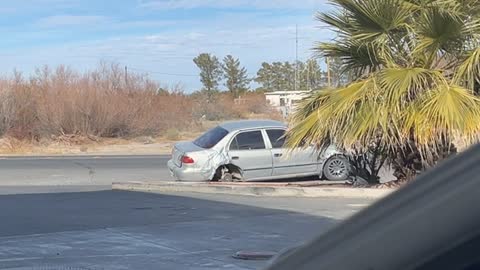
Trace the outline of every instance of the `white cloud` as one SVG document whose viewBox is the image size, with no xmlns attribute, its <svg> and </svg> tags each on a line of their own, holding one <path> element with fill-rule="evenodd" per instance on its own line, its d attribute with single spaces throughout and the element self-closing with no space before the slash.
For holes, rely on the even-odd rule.
<svg viewBox="0 0 480 270">
<path fill-rule="evenodd" d="M 98 16 L 66 15 L 55 15 L 51 16 L 42 18 L 36 22 L 37 26 L 49 28 L 51 27 L 72 26 L 83 26 L 107 23 L 111 20 L 107 17 L 103 16 Z"/>
<path fill-rule="evenodd" d="M 140 2 L 140 6 L 145 8 L 162 9 L 168 10 L 169 9 L 182 9 L 205 8 L 223 8 L 246 7 L 250 7 L 260 9 L 282 8 L 297 9 L 308 9 L 317 8 L 327 2 L 324 0 L 305 0 L 301 1 L 283 0 L 142 0 Z"/>
</svg>

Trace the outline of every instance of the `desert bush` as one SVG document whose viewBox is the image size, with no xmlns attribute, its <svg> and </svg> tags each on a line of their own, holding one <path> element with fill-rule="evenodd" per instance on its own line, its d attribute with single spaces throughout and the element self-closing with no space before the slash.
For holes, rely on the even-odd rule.
<svg viewBox="0 0 480 270">
<path fill-rule="evenodd" d="M 199 118 L 203 118 L 210 121 L 216 121 L 230 119 L 238 119 L 249 118 L 253 115 L 261 115 L 267 118 L 279 119 L 280 115 L 267 103 L 264 95 L 257 93 L 245 93 L 238 101 L 229 93 L 221 93 L 216 95 L 213 102 L 207 102 L 207 98 L 200 94 L 195 96 L 196 106 L 194 112 L 195 117 Z"/>
<path fill-rule="evenodd" d="M 3 80 L 0 83 L 0 135 L 3 135 L 12 127 L 15 115 L 14 96 L 8 88 L 7 81 Z"/>
<path fill-rule="evenodd" d="M 206 94 L 208 93 L 199 92 L 201 93 L 196 93 L 191 96 L 194 101 L 193 117 L 197 119 L 202 119 L 210 121 L 216 121 L 220 120 L 236 118 L 233 109 L 233 99 L 230 95 L 223 93 L 219 93 L 213 96 Z"/>
<path fill-rule="evenodd" d="M 270 105 L 267 102 L 264 93 L 251 93 L 247 93 L 240 97 L 240 100 L 234 103 L 233 107 L 237 115 L 241 118 L 249 118 L 253 115 L 256 115 L 265 118 L 280 120 L 283 118 L 280 113 Z"/>
<path fill-rule="evenodd" d="M 142 135 L 153 135 L 173 127 L 182 128 L 191 125 L 192 117 L 191 98 L 178 91 L 173 92 L 163 91 L 159 92 L 160 86 L 144 75 L 130 74 L 125 78 L 118 65 L 112 64 L 101 64 L 97 69 L 81 74 L 61 65 L 54 70 L 46 67 L 36 70 L 34 75 L 27 80 L 21 74 L 16 72 L 12 78 L 5 78 L 0 80 L 0 135 L 8 134 L 13 137 L 23 139 L 27 138 L 36 139 L 67 134 L 86 134 L 104 137 L 122 137 Z"/>
<path fill-rule="evenodd" d="M 154 136 L 175 129 L 177 132 L 199 126 L 202 119 L 213 120 L 221 120 L 245 118 L 251 113 L 264 113 L 269 111 L 262 95 L 248 94 L 248 103 L 236 104 L 232 96 L 226 93 L 220 93 L 216 95 L 214 102 L 208 102 L 202 93 L 193 95 L 184 94 L 178 86 L 174 86 L 170 90 L 149 79 L 147 75 L 131 73 L 126 77 L 122 68 L 117 64 L 101 63 L 96 69 L 81 73 L 63 65 L 53 69 L 46 66 L 38 69 L 28 79 L 17 71 L 10 77 L 0 79 L 0 136 L 7 135 L 18 139 L 41 140 L 65 135 L 74 134 L 79 136 L 120 137 Z"/>
<path fill-rule="evenodd" d="M 178 140 L 180 137 L 180 132 L 175 128 L 168 128 L 165 133 L 165 137 L 169 140 Z"/>
</svg>

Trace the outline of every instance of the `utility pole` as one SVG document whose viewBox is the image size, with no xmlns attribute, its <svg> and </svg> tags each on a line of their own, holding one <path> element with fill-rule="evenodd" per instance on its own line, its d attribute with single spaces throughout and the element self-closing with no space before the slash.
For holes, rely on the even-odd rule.
<svg viewBox="0 0 480 270">
<path fill-rule="evenodd" d="M 295 82 L 295 86 L 294 84 L 295 91 L 297 91 L 297 87 L 298 71 L 298 24 L 296 24 L 296 33 L 295 50 Z"/>
</svg>

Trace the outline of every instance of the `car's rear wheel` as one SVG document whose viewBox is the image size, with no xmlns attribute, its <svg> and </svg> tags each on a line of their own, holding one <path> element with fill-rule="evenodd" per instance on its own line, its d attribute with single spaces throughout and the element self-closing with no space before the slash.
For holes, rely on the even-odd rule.
<svg viewBox="0 0 480 270">
<path fill-rule="evenodd" d="M 338 155 L 330 158 L 325 162 L 323 169 L 323 173 L 325 177 L 327 180 L 336 181 L 344 180 L 348 179 L 348 178 L 350 174 L 350 168 L 348 160 L 343 156 Z"/>
<path fill-rule="evenodd" d="M 220 182 L 233 182 L 234 180 L 233 175 L 230 173 L 224 173 L 221 179 L 220 178 Z"/>
<path fill-rule="evenodd" d="M 232 166 L 234 165 L 225 165 L 218 168 L 212 180 L 210 181 L 219 182 L 232 182 L 241 181 L 241 174 L 239 173 L 239 169 L 235 167 Z"/>
</svg>

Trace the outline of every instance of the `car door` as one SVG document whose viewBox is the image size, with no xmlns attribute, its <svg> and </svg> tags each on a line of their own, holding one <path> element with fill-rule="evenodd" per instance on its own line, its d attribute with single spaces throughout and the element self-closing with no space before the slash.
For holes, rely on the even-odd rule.
<svg viewBox="0 0 480 270">
<path fill-rule="evenodd" d="M 245 180 L 271 177 L 272 173 L 272 155 L 270 149 L 267 149 L 264 136 L 261 130 L 253 130 L 251 131 L 246 131 L 240 132 L 234 137 L 230 143 L 228 153 L 229 157 L 233 164 L 239 167 L 243 172 L 243 176 Z"/>
<path fill-rule="evenodd" d="M 267 129 L 266 132 L 272 148 L 271 150 L 273 161 L 273 176 L 294 175 L 300 175 L 298 176 L 316 174 L 318 171 L 318 155 L 313 147 L 309 147 L 305 149 L 295 149 L 290 152 L 287 148 L 284 147 L 285 139 L 285 129 Z"/>
</svg>

